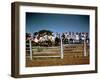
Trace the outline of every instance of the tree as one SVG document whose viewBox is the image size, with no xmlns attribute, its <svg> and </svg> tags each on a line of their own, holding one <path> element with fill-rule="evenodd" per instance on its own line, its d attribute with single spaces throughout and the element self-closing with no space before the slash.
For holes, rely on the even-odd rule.
<svg viewBox="0 0 100 80">
<path fill-rule="evenodd" d="M 31 33 L 26 33 L 26 40 L 31 37 Z"/>
<path fill-rule="evenodd" d="M 44 30 L 46 29 L 38 31 L 39 34 L 44 34 L 42 33 L 50 34 L 50 36 L 53 32 L 49 30 Z"/>
<path fill-rule="evenodd" d="M 31 37 L 31 34 L 30 33 L 26 33 L 26 38 L 29 37 Z"/>
<path fill-rule="evenodd" d="M 38 33 L 39 32 L 35 32 L 32 34 L 36 36 Z"/>
</svg>

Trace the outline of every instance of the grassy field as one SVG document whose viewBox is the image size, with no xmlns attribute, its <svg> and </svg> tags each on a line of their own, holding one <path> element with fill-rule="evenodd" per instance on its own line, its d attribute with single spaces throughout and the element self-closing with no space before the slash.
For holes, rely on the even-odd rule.
<svg viewBox="0 0 100 80">
<path fill-rule="evenodd" d="M 66 45 L 62 46 L 64 47 L 64 57 L 62 60 L 60 57 L 60 49 L 59 45 L 58 47 L 33 47 L 33 59 L 31 60 L 30 61 L 29 54 L 30 53 L 26 52 L 26 67 L 32 67 L 47 66 L 52 66 L 67 65 L 78 65 L 85 64 L 89 64 L 89 48 L 88 44 L 86 48 L 87 54 L 87 56 L 84 56 L 83 46 L 84 48 L 83 44 L 69 44 L 71 45 Z M 44 57 L 46 56 L 57 56 L 55 57 Z M 43 57 L 38 57 L 38 56 L 42 56 Z"/>
</svg>

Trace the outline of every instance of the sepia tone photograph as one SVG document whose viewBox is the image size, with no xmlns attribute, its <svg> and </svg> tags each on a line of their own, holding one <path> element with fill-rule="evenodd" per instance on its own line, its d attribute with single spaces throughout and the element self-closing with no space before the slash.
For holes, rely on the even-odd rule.
<svg viewBox="0 0 100 80">
<path fill-rule="evenodd" d="M 26 48 L 25 47 L 26 57 L 26 67 L 36 67 L 49 66 L 74 65 L 78 65 L 89 64 L 90 62 L 90 39 L 89 28 L 90 24 L 89 23 L 90 19 L 89 15 L 84 15 L 68 14 L 44 13 L 27 12 L 25 13 L 26 15 L 26 38 L 25 42 Z"/>
</svg>

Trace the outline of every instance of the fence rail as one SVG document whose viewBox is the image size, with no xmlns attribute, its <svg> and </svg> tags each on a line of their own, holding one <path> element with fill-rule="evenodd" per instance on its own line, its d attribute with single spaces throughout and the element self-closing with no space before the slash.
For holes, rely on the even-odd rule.
<svg viewBox="0 0 100 80">
<path fill-rule="evenodd" d="M 31 61 L 33 59 L 33 56 L 34 58 L 39 58 L 39 57 L 58 57 L 62 59 L 64 58 L 64 52 L 67 52 L 66 50 L 64 50 L 65 47 L 66 46 L 66 49 L 68 46 L 71 46 L 71 44 L 68 44 L 68 45 L 63 45 L 62 38 L 60 44 L 62 45 L 60 47 L 47 47 L 47 48 L 46 47 L 40 47 L 40 46 L 34 47 L 32 46 L 32 41 L 31 40 L 29 40 L 29 43 L 26 43 L 27 46 L 29 47 L 26 47 L 26 51 L 29 51 L 29 55 L 27 57 L 29 57 Z M 82 48 L 83 48 L 83 54 L 84 56 L 87 56 L 87 50 L 86 50 L 86 46 L 88 45 L 86 43 L 84 39 L 83 47 Z M 44 52 L 41 52 L 41 49 L 40 48 L 46 48 Z M 35 51 L 35 49 L 40 49 L 38 52 Z M 52 53 L 56 55 L 52 55 Z M 47 55 L 47 54 L 51 54 L 51 55 Z M 38 54 L 41 54 L 41 55 L 38 55 Z M 57 49 L 59 50 L 57 51 Z M 55 53 L 54 51 L 56 51 Z M 46 55 L 44 55 L 46 53 Z M 46 50 L 46 49 L 48 49 Z M 53 50 L 55 50 L 53 51 Z M 75 44 L 76 45 L 76 44 Z M 74 46 L 73 47 L 74 47 Z M 45 51 L 46 51 L 46 52 Z M 36 55 L 37 54 L 37 55 Z"/>
</svg>

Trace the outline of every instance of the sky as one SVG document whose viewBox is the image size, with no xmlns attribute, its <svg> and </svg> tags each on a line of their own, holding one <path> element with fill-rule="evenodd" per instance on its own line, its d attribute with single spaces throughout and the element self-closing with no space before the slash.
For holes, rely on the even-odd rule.
<svg viewBox="0 0 100 80">
<path fill-rule="evenodd" d="M 38 32 L 40 30 L 44 29 L 53 31 L 54 33 L 57 32 L 61 33 L 64 32 L 89 32 L 89 15 L 80 15 L 66 14 L 60 14 L 56 13 L 58 14 L 53 13 L 55 14 L 51 13 L 32 13 L 26 12 L 26 31 L 27 33 L 31 33 Z"/>
</svg>

